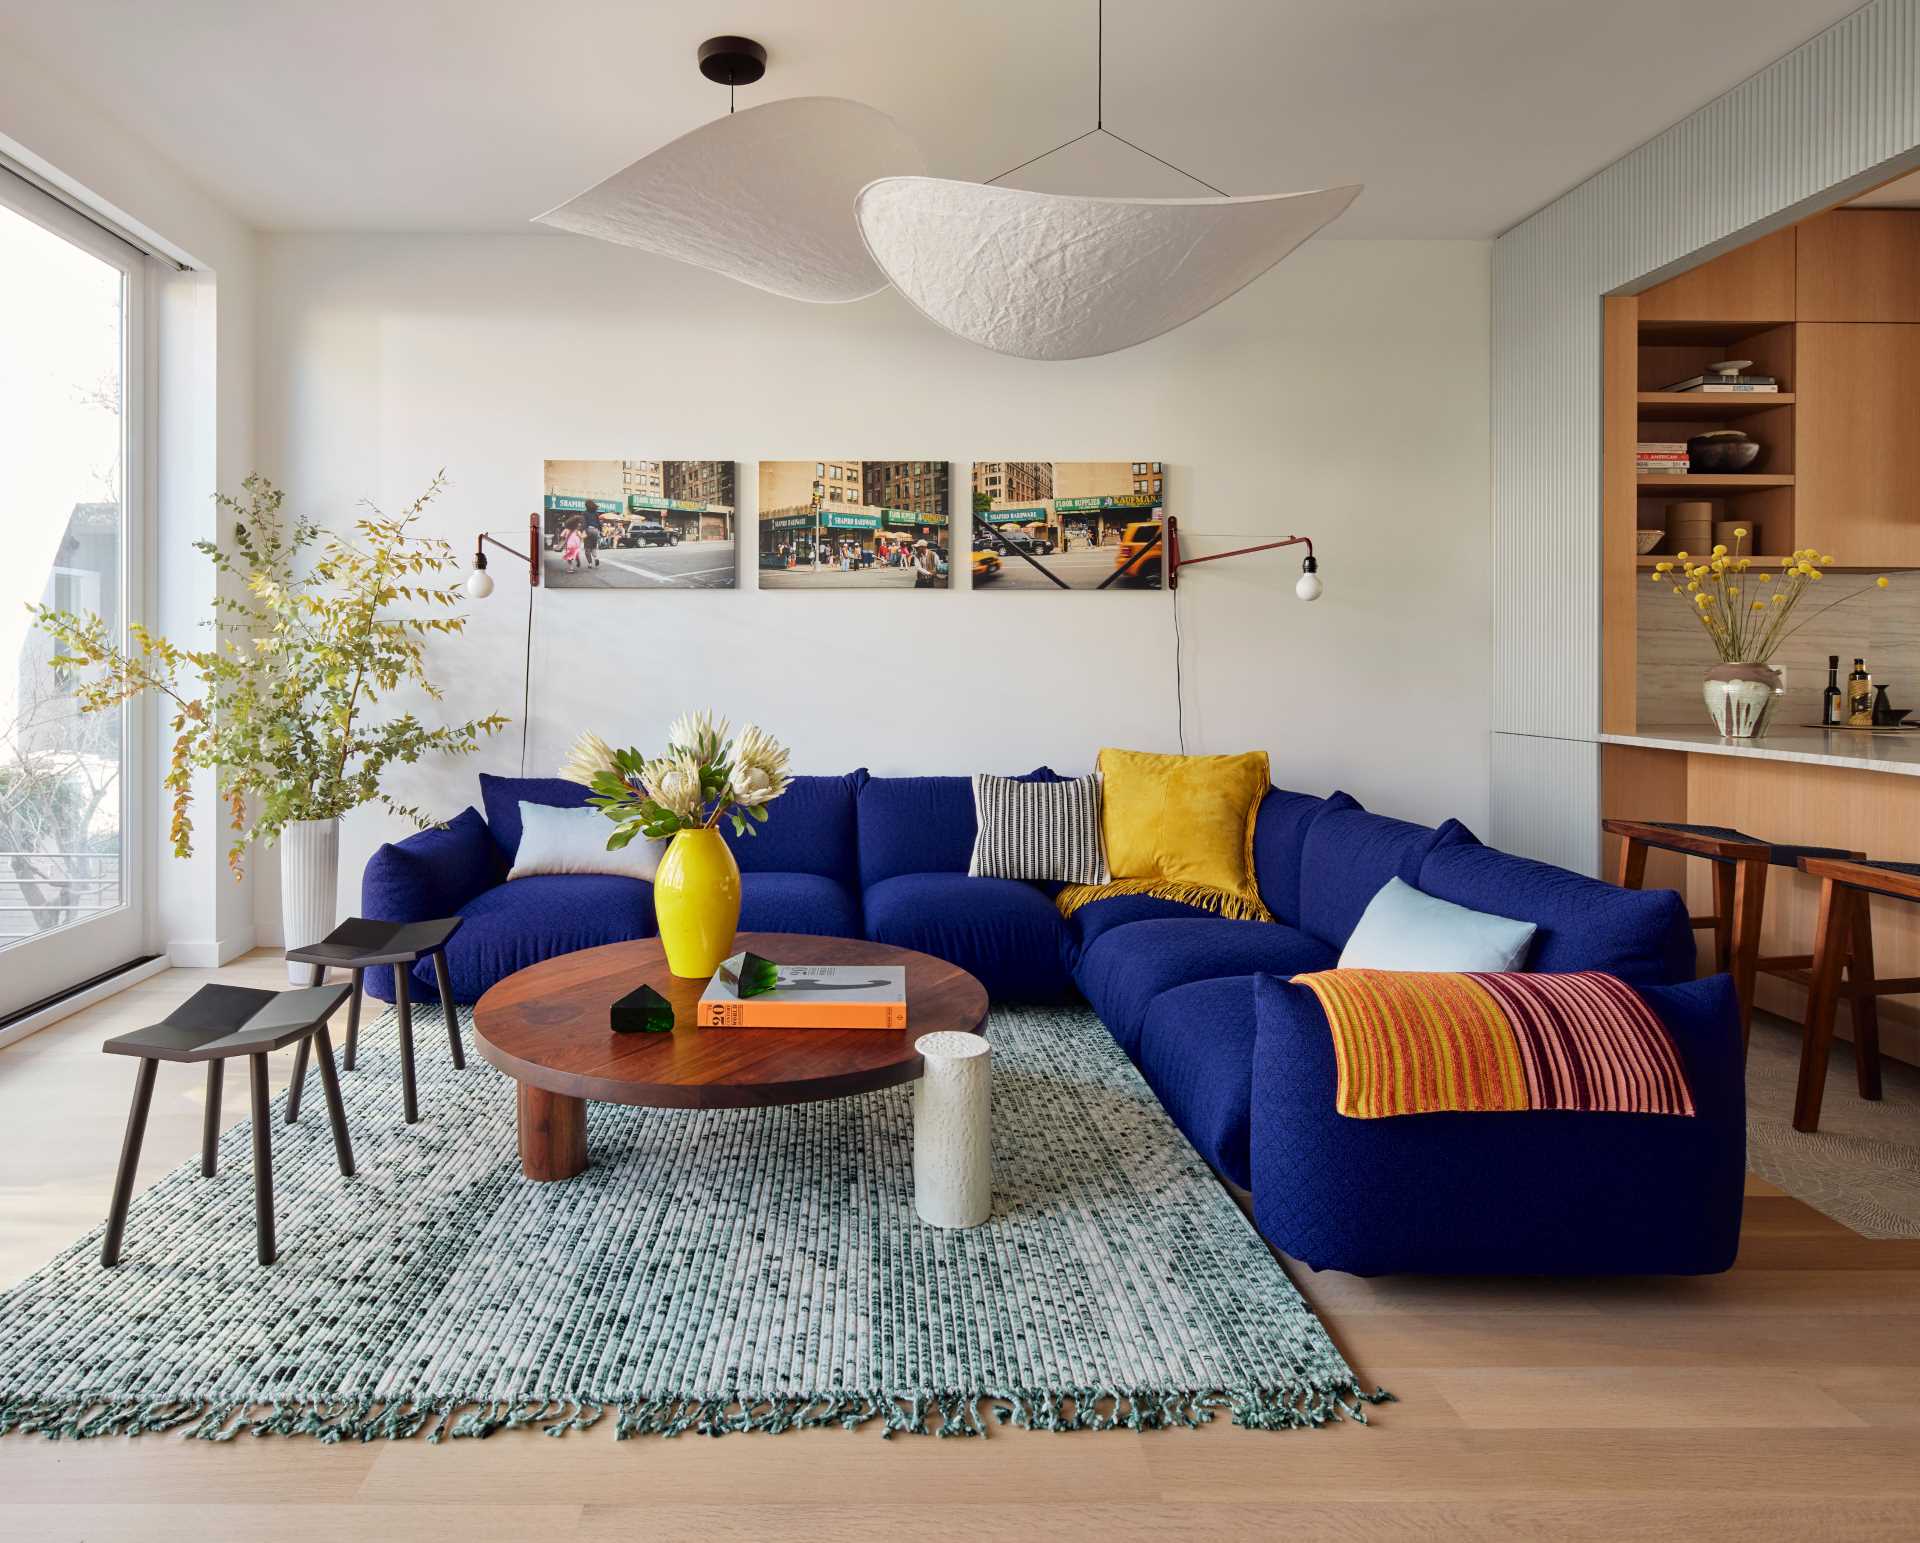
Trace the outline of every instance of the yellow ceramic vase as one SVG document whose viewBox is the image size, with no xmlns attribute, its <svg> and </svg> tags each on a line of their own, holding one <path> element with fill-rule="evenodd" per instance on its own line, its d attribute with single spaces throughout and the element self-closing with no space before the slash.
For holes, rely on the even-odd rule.
<svg viewBox="0 0 1920 1543">
<path fill-rule="evenodd" d="M 654 880 L 654 901 L 659 932 L 669 969 L 676 977 L 709 978 L 732 950 L 741 904 L 740 873 L 734 856 L 717 829 L 701 829 L 676 832 L 662 858 Z"/>
</svg>

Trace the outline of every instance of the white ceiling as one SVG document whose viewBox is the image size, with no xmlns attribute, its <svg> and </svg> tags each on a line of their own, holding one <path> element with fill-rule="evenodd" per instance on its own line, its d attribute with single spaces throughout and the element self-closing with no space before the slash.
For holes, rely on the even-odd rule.
<svg viewBox="0 0 1920 1543">
<path fill-rule="evenodd" d="M 156 142 L 244 218 L 266 229 L 507 231 L 727 107 L 725 92 L 697 75 L 693 49 L 708 34 L 742 31 L 768 46 L 770 71 L 740 105 L 811 93 L 852 97 L 891 113 L 926 146 L 934 174 L 984 180 L 1093 126 L 1095 0 L 341 0 L 0 0 L 0 47 L 18 47 Z M 1331 235 L 1490 238 L 1854 9 L 1857 0 L 1107 0 L 1106 126 L 1232 193 L 1268 193 L 1363 181 L 1368 190 Z M 1045 190 L 1165 197 L 1204 191 L 1109 139 L 1094 137 L 1008 181 Z"/>
</svg>

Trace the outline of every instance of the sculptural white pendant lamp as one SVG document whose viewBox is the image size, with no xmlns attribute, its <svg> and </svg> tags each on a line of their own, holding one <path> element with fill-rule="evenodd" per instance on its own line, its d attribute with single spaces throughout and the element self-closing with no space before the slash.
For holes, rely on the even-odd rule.
<svg viewBox="0 0 1920 1543">
<path fill-rule="evenodd" d="M 784 297 L 819 303 L 855 302 L 886 288 L 887 280 L 870 259 L 851 214 L 854 196 L 874 179 L 924 172 L 925 155 L 889 116 L 858 102 L 826 97 L 802 97 L 732 112 L 665 145 L 545 214 L 537 222 L 688 262 Z M 762 78 L 766 50 L 748 38 L 720 37 L 700 45 L 699 64 L 704 75 L 732 89 Z"/>
<path fill-rule="evenodd" d="M 855 207 L 861 234 L 877 265 L 911 303 L 938 326 L 996 352 L 1046 361 L 1090 357 L 1137 345 L 1196 318 L 1269 269 L 1346 209 L 1362 190 L 1358 184 L 1302 193 L 1235 197 L 1115 133 L 1104 124 L 1104 3 L 1097 0 L 1096 124 L 1092 129 L 981 184 L 905 175 L 878 180 L 861 190 Z M 1006 177 L 1097 133 L 1116 141 L 1218 196 L 1192 199 L 1125 199 L 1046 194 L 993 186 Z"/>
<path fill-rule="evenodd" d="M 880 269 L 915 307 L 943 329 L 999 353 L 1040 360 L 1082 359 L 1134 346 L 1193 320 L 1268 270 L 1349 206 L 1359 187 L 1256 197 L 1173 200 L 1143 200 L 1052 195 L 942 179 L 905 177 L 884 179 L 865 187 L 855 204 L 861 231 Z"/>
</svg>

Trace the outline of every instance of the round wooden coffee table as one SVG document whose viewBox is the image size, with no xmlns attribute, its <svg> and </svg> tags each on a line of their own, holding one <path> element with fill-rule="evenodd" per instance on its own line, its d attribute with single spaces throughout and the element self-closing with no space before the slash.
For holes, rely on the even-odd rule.
<svg viewBox="0 0 1920 1543">
<path fill-rule="evenodd" d="M 781 963 L 905 966 L 909 1023 L 906 1029 L 755 1029 L 698 1027 L 694 1008 L 708 982 L 672 976 L 657 938 L 620 943 L 559 956 L 513 974 L 488 990 L 472 1010 L 473 1030 L 479 1054 L 516 1081 L 519 1154 L 527 1178 L 544 1181 L 570 1178 L 586 1168 L 586 1104 L 591 1101 L 669 1108 L 765 1107 L 833 1098 L 913 1081 L 923 1072 L 915 1040 L 942 1029 L 980 1032 L 989 1006 L 983 986 L 960 967 L 919 952 L 866 941 L 801 935 L 741 933 L 735 945 Z M 610 1004 L 644 984 L 660 992 L 676 1009 L 673 1032 L 614 1034 L 609 1023 Z"/>
</svg>

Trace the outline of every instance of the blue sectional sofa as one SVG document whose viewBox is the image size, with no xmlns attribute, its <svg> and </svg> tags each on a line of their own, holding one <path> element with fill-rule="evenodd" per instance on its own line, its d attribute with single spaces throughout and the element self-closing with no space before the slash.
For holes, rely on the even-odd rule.
<svg viewBox="0 0 1920 1543">
<path fill-rule="evenodd" d="M 1270 1242 L 1312 1266 L 1362 1273 L 1708 1273 L 1728 1268 L 1737 1248 L 1746 1151 L 1743 1067 L 1734 997 L 1727 976 L 1694 982 L 1692 933 L 1682 900 L 1669 890 L 1627 891 L 1486 847 L 1456 821 L 1434 829 L 1371 813 L 1343 792 L 1325 798 L 1270 789 L 1257 814 L 1254 854 L 1258 885 L 1274 922 L 1228 921 L 1192 906 L 1147 896 L 1110 897 L 1062 918 L 1047 885 L 966 876 L 975 828 L 969 779 L 955 776 L 878 778 L 862 772 L 797 779 L 757 838 L 731 839 L 743 873 L 742 929 L 866 937 L 946 957 L 976 974 L 996 1001 L 1054 1003 L 1086 999 L 1203 1157 L 1232 1184 L 1251 1192 L 1254 1220 Z M 1393 876 L 1445 900 L 1536 924 L 1529 970 L 1607 970 L 1640 989 L 1676 1039 L 1699 1110 L 1694 1118 L 1577 1113 L 1436 1114 L 1358 1121 L 1334 1113 L 1332 1041 L 1316 999 L 1291 976 L 1332 966 L 1370 899 Z M 581 806 L 587 790 L 566 780 L 481 777 L 483 808 L 378 850 L 364 872 L 362 914 L 383 919 L 465 918 L 446 953 L 456 999 L 470 1002 L 511 972 L 554 954 L 654 934 L 650 886 L 628 878 L 574 876 L 503 879 L 520 838 L 519 802 Z M 391 978 L 369 971 L 368 991 L 390 1001 Z M 418 993 L 431 998 L 432 977 L 416 972 Z"/>
</svg>

